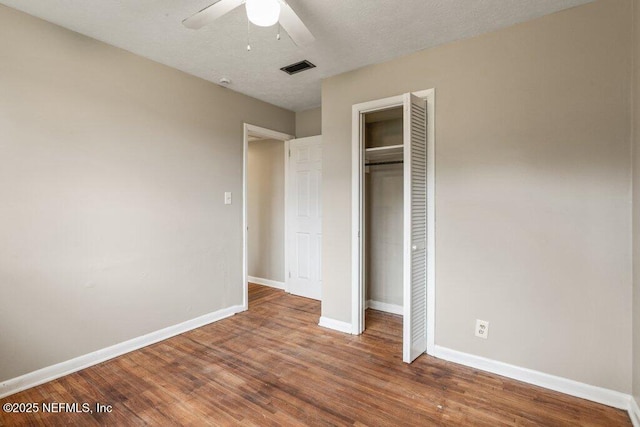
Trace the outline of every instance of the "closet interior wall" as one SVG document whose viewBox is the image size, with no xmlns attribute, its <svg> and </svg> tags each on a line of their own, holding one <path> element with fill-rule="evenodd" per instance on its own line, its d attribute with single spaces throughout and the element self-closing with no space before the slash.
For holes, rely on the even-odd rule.
<svg viewBox="0 0 640 427">
<path fill-rule="evenodd" d="M 370 166 L 365 169 L 365 273 L 366 282 L 365 295 L 368 306 L 378 309 L 394 310 L 401 313 L 403 302 L 403 163 L 399 163 Z M 365 148 L 374 148 L 399 145 L 403 144 L 403 130 L 402 107 L 393 112 L 387 112 L 385 117 L 380 117 L 373 113 L 368 114 L 365 119 Z M 391 160 L 400 161 L 401 155 Z"/>
</svg>

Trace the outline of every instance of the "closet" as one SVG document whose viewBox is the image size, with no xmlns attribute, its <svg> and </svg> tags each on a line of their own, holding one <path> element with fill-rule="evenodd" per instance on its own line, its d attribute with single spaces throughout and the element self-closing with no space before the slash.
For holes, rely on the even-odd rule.
<svg viewBox="0 0 640 427">
<path fill-rule="evenodd" d="M 402 106 L 385 110 L 365 114 L 364 121 L 365 170 L 364 179 L 365 245 L 365 293 L 366 307 L 395 314 L 402 315 L 403 295 L 403 140 L 403 115 Z"/>
<path fill-rule="evenodd" d="M 355 207 L 359 220 L 356 258 L 359 264 L 357 304 L 361 308 L 356 316 L 356 330 L 361 332 L 364 328 L 364 309 L 370 308 L 403 315 L 403 360 L 409 363 L 426 351 L 427 345 L 427 117 L 426 100 L 408 92 L 394 105 L 368 109 L 362 104 L 354 106 L 354 133 L 355 148 L 358 152 L 354 158 L 359 160 L 357 181 L 358 201 Z"/>
</svg>

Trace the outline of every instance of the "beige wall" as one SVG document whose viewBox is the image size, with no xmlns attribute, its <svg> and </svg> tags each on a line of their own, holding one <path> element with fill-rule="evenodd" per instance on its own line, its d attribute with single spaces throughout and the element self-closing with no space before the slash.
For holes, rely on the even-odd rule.
<svg viewBox="0 0 640 427">
<path fill-rule="evenodd" d="M 306 137 L 320 135 L 322 123 L 321 116 L 321 107 L 295 113 L 296 126 L 295 134 L 297 138 L 301 138 Z"/>
<path fill-rule="evenodd" d="M 633 330 L 633 393 L 640 406 L 640 0 L 634 0 L 634 88 L 633 145 L 634 162 L 633 171 L 633 258 L 634 262 L 633 269 L 633 311 L 634 315 Z"/>
<path fill-rule="evenodd" d="M 248 155 L 248 187 L 247 191 L 248 225 L 248 275 L 259 278 L 284 282 L 284 142 L 275 140 L 262 140 L 249 143 Z"/>
<path fill-rule="evenodd" d="M 0 289 L 0 380 L 5 380 L 214 311 L 242 303 L 242 127 L 244 121 L 292 134 L 295 128 L 293 113 L 236 93 L 4 7 L 0 5 Z M 224 191 L 233 191 L 234 204 L 224 206 Z"/>
<path fill-rule="evenodd" d="M 436 344 L 453 349 L 627 393 L 631 391 L 631 248 L 629 143 L 630 139 L 631 0 L 602 0 L 499 31 L 443 46 L 327 79 L 323 82 L 322 131 L 325 140 L 323 182 L 324 205 L 323 234 L 323 316 L 349 323 L 351 298 L 351 107 L 357 103 L 429 88 L 436 89 Z M 492 322 L 488 341 L 473 337 L 475 318 Z"/>
</svg>

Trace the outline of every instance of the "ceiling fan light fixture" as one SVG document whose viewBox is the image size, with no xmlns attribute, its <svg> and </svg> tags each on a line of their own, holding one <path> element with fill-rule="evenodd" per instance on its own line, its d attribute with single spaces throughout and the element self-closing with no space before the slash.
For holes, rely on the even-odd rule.
<svg viewBox="0 0 640 427">
<path fill-rule="evenodd" d="M 247 16 L 250 22 L 257 26 L 268 27 L 278 23 L 281 8 L 278 0 L 246 0 L 245 4 Z"/>
</svg>

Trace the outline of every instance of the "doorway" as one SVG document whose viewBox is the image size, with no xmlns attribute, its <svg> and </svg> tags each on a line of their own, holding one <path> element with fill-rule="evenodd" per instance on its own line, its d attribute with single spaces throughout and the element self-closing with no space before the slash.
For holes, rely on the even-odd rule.
<svg viewBox="0 0 640 427">
<path fill-rule="evenodd" d="M 365 309 L 371 309 L 403 316 L 403 218 L 404 214 L 403 203 L 404 172 L 403 161 L 403 115 L 402 106 L 389 109 L 365 113 L 363 117 L 365 157 L 365 164 L 363 180 L 363 196 L 364 224 L 363 229 L 364 265 L 364 275 Z M 365 330 L 367 326 L 367 319 L 365 315 Z"/>
<path fill-rule="evenodd" d="M 285 210 L 284 191 L 287 159 L 286 155 L 288 142 L 295 137 L 291 135 L 244 123 L 243 174 L 243 309 L 248 310 L 248 280 L 267 286 L 286 289 L 286 263 L 284 215 Z M 249 186 L 249 150 L 250 144 L 256 147 L 252 174 L 265 175 L 265 180 L 256 175 L 259 185 Z M 277 197 L 264 199 L 264 191 L 273 191 Z M 271 223 L 277 220 L 279 227 L 273 227 Z M 250 262 L 252 276 L 249 275 Z M 273 164 L 264 164 L 269 161 Z M 251 234 L 251 243 L 248 239 Z M 276 159 L 279 153 L 280 159 Z M 256 165 L 259 169 L 255 170 Z"/>
<path fill-rule="evenodd" d="M 279 288 L 291 294 L 319 300 L 321 296 L 321 251 L 322 233 L 321 228 L 322 198 L 321 194 L 322 166 L 322 148 L 320 136 L 295 139 L 294 136 L 248 124 L 244 124 L 243 197 L 243 308 L 248 310 L 248 282 Z M 249 171 L 250 161 L 250 144 L 255 148 L 254 153 L 263 153 L 265 157 L 251 159 L 254 170 Z M 250 173 L 254 181 L 254 188 L 249 188 Z M 262 271 L 270 273 L 271 277 L 259 277 Z M 265 253 L 270 250 L 278 253 Z"/>
<path fill-rule="evenodd" d="M 249 282 L 285 290 L 285 231 L 285 203 L 284 199 L 285 191 L 285 141 L 268 138 L 261 138 L 250 134 L 248 147 L 247 188 L 248 278 Z"/>
<path fill-rule="evenodd" d="M 361 334 L 365 328 L 365 310 L 367 306 L 367 286 L 378 280 L 380 273 L 372 270 L 370 263 L 377 257 L 384 257 L 385 245 L 389 246 L 394 241 L 380 242 L 374 249 L 367 246 L 368 241 L 374 234 L 368 226 L 368 221 L 373 223 L 377 220 L 368 215 L 367 207 L 372 201 L 367 199 L 368 184 L 377 181 L 366 174 L 373 167 L 383 167 L 391 170 L 392 165 L 402 164 L 403 224 L 402 249 L 393 253 L 402 257 L 403 360 L 409 363 L 424 352 L 432 353 L 434 345 L 435 317 L 435 174 L 434 166 L 435 144 L 435 102 L 434 89 L 354 105 L 352 112 L 353 133 L 352 144 L 352 257 L 352 334 Z M 402 136 L 400 144 L 392 135 L 390 141 L 376 142 L 366 141 L 367 121 L 373 122 L 384 116 L 396 116 L 399 108 L 402 115 Z M 389 170 L 387 176 L 398 185 L 397 171 Z M 388 224 L 392 228 L 397 219 Z M 378 174 L 378 182 L 383 175 Z"/>
</svg>

